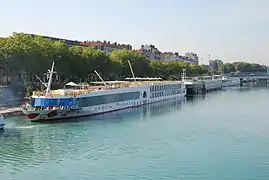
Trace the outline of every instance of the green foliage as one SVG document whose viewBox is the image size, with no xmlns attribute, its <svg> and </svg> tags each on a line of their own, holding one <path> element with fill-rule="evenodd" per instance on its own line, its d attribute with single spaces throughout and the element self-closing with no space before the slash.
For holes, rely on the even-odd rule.
<svg viewBox="0 0 269 180">
<path fill-rule="evenodd" d="M 222 65 L 219 71 L 223 71 L 225 73 L 253 73 L 262 72 L 266 72 L 267 68 L 265 65 L 261 65 L 256 63 L 254 63 L 238 62 L 235 62 L 231 63 L 226 63 Z"/>
<path fill-rule="evenodd" d="M 83 46 L 75 46 L 69 47 L 62 41 L 54 41 L 37 36 L 32 36 L 21 33 L 14 33 L 13 35 L 7 38 L 0 38 L 0 66 L 10 73 L 16 73 L 20 72 L 25 74 L 25 83 L 29 84 L 30 83 L 38 87 L 38 81 L 35 76 L 37 75 L 41 77 L 50 67 L 53 61 L 55 61 L 59 79 L 57 83 L 53 86 L 58 86 L 65 82 L 72 81 L 78 82 L 87 81 L 91 81 L 97 78 L 94 72 L 96 69 L 105 80 L 121 80 L 126 77 L 130 77 L 131 73 L 129 68 L 128 61 L 129 59 L 137 77 L 146 77 L 148 76 L 174 80 L 181 78 L 182 69 L 186 69 L 187 73 L 187 76 L 197 76 L 206 74 L 210 74 L 209 70 L 203 65 L 190 65 L 184 62 L 176 61 L 164 61 L 154 60 L 150 61 L 146 57 L 139 53 L 134 51 L 121 50 L 117 50 L 108 55 L 103 51 Z M 237 62 L 233 63 L 227 63 L 223 65 L 224 73 L 245 72 L 263 71 L 267 67 L 257 64 L 251 64 L 243 62 Z M 28 87 L 29 94 L 32 89 Z"/>
<path fill-rule="evenodd" d="M 27 85 L 26 88 L 26 96 L 29 97 L 33 94 L 34 89 L 32 85 Z"/>
</svg>

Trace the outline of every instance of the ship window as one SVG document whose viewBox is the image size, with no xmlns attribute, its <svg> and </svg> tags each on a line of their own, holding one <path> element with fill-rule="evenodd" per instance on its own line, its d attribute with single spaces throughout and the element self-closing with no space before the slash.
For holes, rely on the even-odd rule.
<svg viewBox="0 0 269 180">
<path fill-rule="evenodd" d="M 140 92 L 132 92 L 128 93 L 112 94 L 108 95 L 96 96 L 84 98 L 79 98 L 78 101 L 80 107 L 84 107 L 97 105 L 104 104 L 113 103 L 122 101 L 126 101 L 130 100 L 139 99 L 140 97 Z"/>
<path fill-rule="evenodd" d="M 146 98 L 147 96 L 147 94 L 145 90 L 143 93 L 143 98 Z"/>
</svg>

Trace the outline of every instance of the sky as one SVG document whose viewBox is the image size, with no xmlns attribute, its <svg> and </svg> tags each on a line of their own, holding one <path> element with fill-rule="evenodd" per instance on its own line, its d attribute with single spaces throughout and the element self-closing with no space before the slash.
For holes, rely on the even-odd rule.
<svg viewBox="0 0 269 180">
<path fill-rule="evenodd" d="M 193 52 L 197 53 L 203 64 L 208 64 L 209 54 L 214 58 L 223 60 L 224 62 L 243 61 L 267 64 L 269 65 L 269 0 L 75 0 L 0 0 L 0 20 L 1 24 L 0 33 L 2 37 L 8 36 L 15 32 L 31 33 L 74 40 L 107 40 L 130 44 L 135 48 L 140 48 L 140 44 L 154 44 L 161 52 L 178 52 L 183 55 L 187 52 Z"/>
</svg>

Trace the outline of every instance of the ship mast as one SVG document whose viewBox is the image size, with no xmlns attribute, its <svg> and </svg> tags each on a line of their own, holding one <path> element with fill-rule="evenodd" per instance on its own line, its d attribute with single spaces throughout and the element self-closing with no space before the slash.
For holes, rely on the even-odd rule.
<svg viewBox="0 0 269 180">
<path fill-rule="evenodd" d="M 133 71 L 130 61 L 128 59 L 128 62 L 132 75 L 134 79 L 135 84 L 137 85 L 137 84 L 134 72 Z"/>
<path fill-rule="evenodd" d="M 99 74 L 95 69 L 94 71 L 99 78 L 103 83 L 106 88 L 107 86 L 107 85 Z"/>
<path fill-rule="evenodd" d="M 53 74 L 54 72 L 53 73 L 55 63 L 53 62 L 51 69 L 50 71 L 49 69 L 49 79 L 46 91 L 46 95 L 47 97 L 49 93 L 51 88 Z"/>
<path fill-rule="evenodd" d="M 42 84 L 46 87 L 48 87 L 47 83 L 44 83 L 36 74 L 36 77 L 41 83 Z"/>
<path fill-rule="evenodd" d="M 182 81 L 185 81 L 186 71 L 186 69 L 182 69 Z"/>
<path fill-rule="evenodd" d="M 222 63 L 221 74 L 221 76 L 224 76 L 224 63 Z"/>
</svg>

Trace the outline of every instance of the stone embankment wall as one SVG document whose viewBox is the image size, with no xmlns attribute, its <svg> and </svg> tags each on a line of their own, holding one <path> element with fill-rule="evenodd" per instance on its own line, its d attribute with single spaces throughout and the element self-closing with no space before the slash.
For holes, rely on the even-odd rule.
<svg viewBox="0 0 269 180">
<path fill-rule="evenodd" d="M 7 85 L 9 86 L 4 86 L 1 88 L 0 99 L 0 109 L 2 108 L 13 107 L 17 107 L 21 105 L 23 103 L 25 95 L 25 90 L 24 86 L 16 85 Z"/>
</svg>

